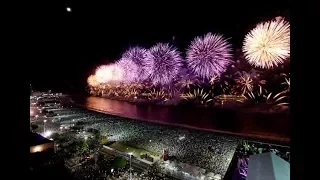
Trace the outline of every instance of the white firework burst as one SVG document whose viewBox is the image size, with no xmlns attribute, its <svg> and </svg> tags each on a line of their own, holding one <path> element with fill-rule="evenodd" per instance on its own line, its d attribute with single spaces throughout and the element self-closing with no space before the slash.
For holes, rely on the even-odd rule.
<svg viewBox="0 0 320 180">
<path fill-rule="evenodd" d="M 251 65 L 265 69 L 269 69 L 277 66 L 284 63 L 284 61 L 290 57 L 290 24 L 283 19 L 275 19 L 275 20 L 258 24 L 257 26 L 246 35 L 243 46 L 243 51 L 246 59 Z"/>
</svg>

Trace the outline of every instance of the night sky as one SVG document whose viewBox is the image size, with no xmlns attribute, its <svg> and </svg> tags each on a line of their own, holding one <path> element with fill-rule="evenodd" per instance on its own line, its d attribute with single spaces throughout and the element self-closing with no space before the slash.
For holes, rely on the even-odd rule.
<svg viewBox="0 0 320 180">
<path fill-rule="evenodd" d="M 147 48 L 158 42 L 172 42 L 172 37 L 175 36 L 174 44 L 183 52 L 191 40 L 196 36 L 202 35 L 208 32 L 224 34 L 228 38 L 235 48 L 241 48 L 241 42 L 248 31 L 257 23 L 264 20 L 268 20 L 278 15 L 288 16 L 289 12 L 289 8 L 269 8 L 262 5 L 258 5 L 254 8 L 248 5 L 238 5 L 230 2 L 228 6 L 218 5 L 215 8 L 212 4 L 194 4 L 188 5 L 175 3 L 175 5 L 165 4 L 158 4 L 150 1 L 150 4 L 124 3 L 120 5 L 110 4 L 94 3 L 63 3 L 41 4 L 34 13 L 37 14 L 36 25 L 32 33 L 32 40 L 35 45 L 35 49 L 34 58 L 31 62 L 31 82 L 35 88 L 51 88 L 58 91 L 68 91 L 83 90 L 86 83 L 86 79 L 94 70 L 100 64 L 111 62 L 119 58 L 122 52 L 132 45 L 139 45 Z M 73 12 L 67 12 L 65 7 L 70 7 Z M 289 4 L 281 3 L 285 6 Z"/>
</svg>

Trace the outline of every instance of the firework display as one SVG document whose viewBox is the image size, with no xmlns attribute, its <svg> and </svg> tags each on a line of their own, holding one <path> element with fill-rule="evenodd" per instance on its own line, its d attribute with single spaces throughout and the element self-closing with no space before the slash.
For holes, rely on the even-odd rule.
<svg viewBox="0 0 320 180">
<path fill-rule="evenodd" d="M 99 84 L 99 82 L 97 80 L 95 75 L 90 75 L 87 80 L 88 85 L 94 87 L 98 86 Z"/>
<path fill-rule="evenodd" d="M 172 47 L 167 44 L 159 43 L 152 47 L 151 47 L 149 51 L 147 56 L 147 60 L 153 63 L 153 68 L 151 72 L 152 72 L 150 76 L 152 83 L 156 85 L 163 85 L 170 84 L 177 76 L 183 64 L 183 60 L 178 50 Z"/>
<path fill-rule="evenodd" d="M 283 19 L 275 19 L 275 20 L 258 24 L 257 26 L 246 35 L 243 45 L 243 51 L 246 58 L 249 63 L 255 66 L 260 68 L 267 69 L 272 68 L 280 64 L 284 63 L 284 61 L 290 57 L 290 24 Z"/>
<path fill-rule="evenodd" d="M 102 83 L 107 83 L 109 79 L 110 80 L 111 78 L 110 67 L 106 65 L 101 65 L 103 66 L 98 67 L 96 71 L 95 75 L 97 82 Z"/>
<path fill-rule="evenodd" d="M 134 82 L 138 80 L 139 76 L 138 72 L 138 68 L 137 64 L 134 63 L 131 59 L 123 58 L 116 62 L 117 66 L 121 68 L 123 71 L 123 77 L 122 81 L 125 82 Z"/>
<path fill-rule="evenodd" d="M 148 61 L 147 58 L 148 50 L 144 48 L 136 46 L 129 49 L 124 53 L 123 52 L 122 58 L 125 58 L 130 60 L 136 64 L 138 68 L 137 71 L 137 76 L 138 76 L 140 80 L 146 80 L 150 75 L 152 71 L 153 67 L 153 61 Z"/>
<path fill-rule="evenodd" d="M 109 65 L 105 65 L 98 67 L 95 75 L 99 83 L 106 83 L 111 82 L 122 81 L 124 77 L 124 72 L 122 68 L 117 64 L 113 64 Z"/>
<path fill-rule="evenodd" d="M 243 104 L 261 105 L 273 109 L 282 110 L 289 106 L 290 79 L 288 71 L 280 72 L 280 76 L 276 75 L 274 70 L 270 71 L 269 69 L 282 63 L 290 57 L 290 36 L 289 23 L 282 19 L 278 19 L 258 24 L 245 38 L 243 46 L 243 55 L 240 50 L 235 58 L 231 53 L 231 46 L 222 35 L 208 33 L 201 37 L 195 37 L 191 42 L 186 51 L 185 61 L 181 53 L 175 48 L 166 43 L 159 43 L 147 49 L 138 46 L 132 47 L 123 53 L 120 59 L 111 64 L 99 66 L 96 70 L 95 74 L 88 77 L 87 81 L 90 94 L 114 99 L 130 101 L 147 101 L 151 103 L 179 104 L 185 102 L 207 106 L 219 106 L 219 103 L 225 106 L 227 102 L 237 102 Z M 219 97 L 228 97 L 223 99 L 219 101 Z"/>
<path fill-rule="evenodd" d="M 213 34 L 209 33 L 202 37 L 196 37 L 190 44 L 186 53 L 186 57 L 187 63 L 190 69 L 198 76 L 203 79 L 209 79 L 213 76 L 219 76 L 225 71 L 227 67 L 231 62 L 232 57 L 231 50 L 231 46 L 223 36 L 218 34 Z"/>
</svg>

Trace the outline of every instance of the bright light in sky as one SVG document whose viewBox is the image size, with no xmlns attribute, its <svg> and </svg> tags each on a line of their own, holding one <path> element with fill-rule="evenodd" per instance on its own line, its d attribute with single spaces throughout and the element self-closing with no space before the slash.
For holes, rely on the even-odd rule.
<svg viewBox="0 0 320 180">
<path fill-rule="evenodd" d="M 71 8 L 69 7 L 68 7 L 65 9 L 69 12 L 71 12 Z"/>
</svg>

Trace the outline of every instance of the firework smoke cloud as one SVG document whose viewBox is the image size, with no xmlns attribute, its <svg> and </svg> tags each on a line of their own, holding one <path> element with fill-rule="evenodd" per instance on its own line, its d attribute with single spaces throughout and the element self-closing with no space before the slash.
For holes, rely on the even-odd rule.
<svg viewBox="0 0 320 180">
<path fill-rule="evenodd" d="M 130 59 L 126 58 L 123 58 L 116 62 L 117 66 L 121 68 L 123 71 L 123 82 L 134 82 L 138 80 L 139 79 L 138 68 L 137 64 L 135 63 Z"/>
<path fill-rule="evenodd" d="M 186 54 L 186 58 L 187 64 L 191 71 L 201 79 L 209 80 L 213 76 L 219 76 L 225 71 L 227 67 L 231 62 L 232 57 L 231 50 L 231 46 L 223 36 L 218 34 L 213 34 L 209 33 L 202 37 L 197 37 L 192 41 L 187 50 Z"/>
<path fill-rule="evenodd" d="M 152 61 L 148 61 L 147 58 L 148 50 L 144 48 L 136 46 L 136 47 L 129 48 L 124 54 L 123 52 L 122 58 L 128 59 L 135 63 L 136 64 L 138 68 L 137 73 L 138 78 L 139 76 L 139 80 L 143 80 L 141 81 L 148 79 L 152 71 L 153 67 L 153 63 Z"/>
<path fill-rule="evenodd" d="M 153 68 L 151 72 L 151 76 L 150 77 L 153 84 L 158 85 L 163 85 L 170 84 L 177 76 L 180 70 L 183 65 L 183 59 L 181 56 L 179 51 L 168 44 L 160 43 L 159 43 L 152 47 L 151 47 L 148 53 L 147 57 L 147 61 L 149 61 L 153 63 Z"/>
<path fill-rule="evenodd" d="M 258 24 L 256 27 L 247 34 L 244 40 L 243 46 L 243 50 L 246 60 L 252 65 L 264 69 L 268 69 L 276 67 L 280 64 L 284 63 L 284 61 L 290 57 L 290 24 L 280 17 L 275 20 Z"/>
</svg>

